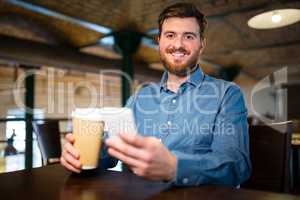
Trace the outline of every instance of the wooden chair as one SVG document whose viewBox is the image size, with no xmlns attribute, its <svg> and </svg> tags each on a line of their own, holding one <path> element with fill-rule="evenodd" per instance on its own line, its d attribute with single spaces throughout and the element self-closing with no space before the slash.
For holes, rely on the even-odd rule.
<svg viewBox="0 0 300 200">
<path fill-rule="evenodd" d="M 42 155 L 42 159 L 43 165 L 58 163 L 61 155 L 61 145 L 59 128 L 59 124 L 57 120 L 47 120 L 49 121 L 45 121 L 42 123 L 33 122 L 33 127 L 35 134 L 36 132 L 39 147 Z"/>
<path fill-rule="evenodd" d="M 252 163 L 252 174 L 249 180 L 241 186 L 243 187 L 262 190 L 266 190 L 278 192 L 290 192 L 292 184 L 291 156 L 291 146 L 292 124 L 291 120 L 286 122 L 278 123 L 269 125 L 265 125 L 249 126 L 250 146 L 250 156 Z"/>
</svg>

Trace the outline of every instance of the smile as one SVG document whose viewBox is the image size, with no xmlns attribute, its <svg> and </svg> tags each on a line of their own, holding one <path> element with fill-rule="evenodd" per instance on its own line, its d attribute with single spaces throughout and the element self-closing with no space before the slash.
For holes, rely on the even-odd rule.
<svg viewBox="0 0 300 200">
<path fill-rule="evenodd" d="M 171 54 L 174 58 L 182 58 L 187 54 L 179 52 L 175 52 Z"/>
</svg>

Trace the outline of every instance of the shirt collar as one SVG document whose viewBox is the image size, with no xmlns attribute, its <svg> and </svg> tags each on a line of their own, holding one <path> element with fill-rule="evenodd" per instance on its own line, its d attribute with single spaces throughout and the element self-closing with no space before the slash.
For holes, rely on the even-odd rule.
<svg viewBox="0 0 300 200">
<path fill-rule="evenodd" d="M 186 82 L 190 83 L 195 86 L 199 85 L 202 81 L 204 75 L 202 70 L 201 69 L 201 68 L 198 64 L 196 68 L 189 76 L 189 77 Z M 160 92 L 162 89 L 166 89 L 168 76 L 168 72 L 166 71 L 165 71 L 162 76 L 160 83 Z"/>
</svg>

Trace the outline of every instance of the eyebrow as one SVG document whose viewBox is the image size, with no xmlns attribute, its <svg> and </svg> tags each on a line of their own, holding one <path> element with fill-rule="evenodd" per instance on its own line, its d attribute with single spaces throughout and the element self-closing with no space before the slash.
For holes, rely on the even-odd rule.
<svg viewBox="0 0 300 200">
<path fill-rule="evenodd" d="M 196 33 L 192 32 L 185 32 L 182 34 L 186 35 L 190 34 L 196 37 L 198 36 Z M 177 33 L 173 31 L 166 31 L 165 30 L 164 35 L 171 33 Z"/>
<path fill-rule="evenodd" d="M 184 35 L 186 35 L 190 34 L 196 37 L 197 37 L 197 34 L 193 32 L 184 32 Z"/>
<path fill-rule="evenodd" d="M 167 34 L 172 33 L 176 33 L 173 31 L 166 31 L 165 30 L 164 35 Z"/>
</svg>

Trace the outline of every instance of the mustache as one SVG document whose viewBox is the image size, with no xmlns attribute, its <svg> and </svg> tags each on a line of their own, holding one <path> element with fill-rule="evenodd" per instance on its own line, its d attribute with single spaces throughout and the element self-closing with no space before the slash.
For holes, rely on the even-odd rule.
<svg viewBox="0 0 300 200">
<path fill-rule="evenodd" d="M 187 54 L 189 54 L 189 50 L 188 52 L 185 48 L 182 47 L 178 48 L 173 48 L 175 47 L 166 49 L 166 53 L 170 53 L 171 54 L 177 52 Z"/>
</svg>

